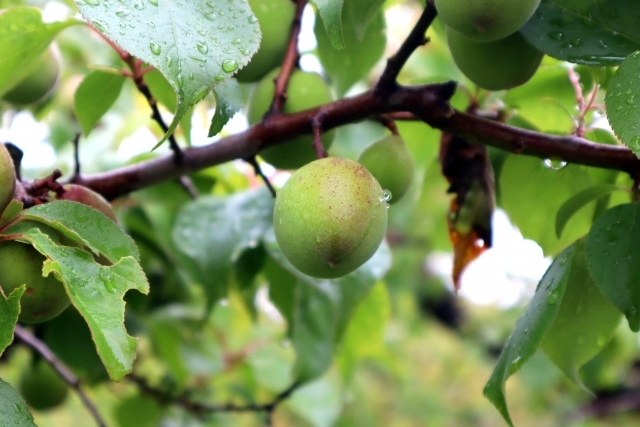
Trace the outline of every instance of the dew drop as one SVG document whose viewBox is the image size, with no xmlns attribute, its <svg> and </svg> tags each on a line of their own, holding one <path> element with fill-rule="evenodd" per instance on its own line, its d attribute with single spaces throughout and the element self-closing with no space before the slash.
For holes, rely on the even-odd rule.
<svg viewBox="0 0 640 427">
<path fill-rule="evenodd" d="M 107 24 L 104 22 L 99 20 L 95 20 L 94 22 L 93 20 L 93 25 L 100 31 L 103 33 L 108 34 L 110 30 L 109 29 L 108 24 Z"/>
<path fill-rule="evenodd" d="M 555 292 L 551 292 L 547 298 L 547 303 L 551 305 L 552 305 L 556 304 L 559 298 L 559 297 L 558 293 L 554 291 Z"/>
<path fill-rule="evenodd" d="M 229 59 L 227 59 L 222 62 L 222 69 L 227 73 L 231 73 L 238 69 L 238 64 L 235 60 Z"/>
<path fill-rule="evenodd" d="M 184 79 L 182 75 L 183 74 L 178 74 L 176 80 L 177 78 L 177 83 L 179 87 L 182 87 L 184 83 Z"/>
<path fill-rule="evenodd" d="M 383 192 L 382 197 L 383 201 L 387 202 L 391 201 L 392 197 L 392 195 L 391 191 L 385 189 Z"/>
<path fill-rule="evenodd" d="M 246 55 L 244 56 L 248 56 L 250 53 L 250 51 L 248 49 L 244 48 L 240 48 L 239 50 L 241 54 Z"/>
<path fill-rule="evenodd" d="M 125 17 L 129 15 L 131 11 L 128 9 L 124 7 L 120 7 L 115 11 L 116 16 L 121 17 Z"/>
<path fill-rule="evenodd" d="M 225 80 L 226 76 L 222 74 L 217 74 L 214 78 L 215 81 L 219 82 Z"/>
<path fill-rule="evenodd" d="M 172 56 L 167 56 L 167 67 L 171 67 L 176 63 L 175 58 L 171 57 Z"/>
<path fill-rule="evenodd" d="M 242 43 L 240 42 L 242 41 L 238 38 L 234 38 L 231 43 L 235 45 Z"/>
<path fill-rule="evenodd" d="M 248 21 L 249 23 L 254 24 L 258 22 L 258 19 L 253 15 L 252 15 L 248 17 Z"/>
<path fill-rule="evenodd" d="M 561 41 L 564 39 L 564 35 L 562 32 L 554 31 L 556 32 L 552 32 L 548 33 L 548 36 L 552 39 L 557 41 Z"/>
<path fill-rule="evenodd" d="M 209 49 L 207 43 L 202 41 L 197 43 L 197 48 L 200 53 L 204 55 L 205 54 L 207 54 Z"/>
<path fill-rule="evenodd" d="M 545 167 L 549 169 L 558 171 L 566 167 L 567 163 L 566 161 L 559 159 L 554 159 L 548 158 L 543 161 Z"/>
<path fill-rule="evenodd" d="M 98 6 L 100 3 L 100 1 L 98 0 L 85 0 L 85 3 L 91 6 Z"/>
<path fill-rule="evenodd" d="M 148 0 L 149 3 L 154 6 L 158 6 L 158 0 Z"/>
<path fill-rule="evenodd" d="M 154 42 L 151 42 L 149 46 L 151 51 L 154 55 L 159 55 L 161 52 L 161 46 Z"/>
</svg>

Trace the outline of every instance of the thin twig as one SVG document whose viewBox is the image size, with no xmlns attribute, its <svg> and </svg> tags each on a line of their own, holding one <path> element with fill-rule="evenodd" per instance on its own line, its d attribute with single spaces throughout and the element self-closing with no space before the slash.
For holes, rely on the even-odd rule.
<svg viewBox="0 0 640 427">
<path fill-rule="evenodd" d="M 179 177 L 177 181 L 187 192 L 192 199 L 197 199 L 199 196 L 199 192 L 195 185 L 189 176 L 185 175 L 184 175 L 180 177 Z"/>
<path fill-rule="evenodd" d="M 385 115 L 381 115 L 376 119 L 384 126 L 394 135 L 399 135 L 399 132 L 396 124 L 394 119 L 392 115 L 386 114 Z"/>
<path fill-rule="evenodd" d="M 585 124 L 584 117 L 586 112 L 585 107 L 585 102 L 584 98 L 583 89 L 580 83 L 580 79 L 578 74 L 572 68 L 568 68 L 568 75 L 576 96 L 576 100 L 578 109 L 577 128 L 576 126 L 575 134 L 580 137 L 584 137 L 585 131 Z"/>
<path fill-rule="evenodd" d="M 268 178 L 264 173 L 259 165 L 255 156 L 251 156 L 242 160 L 250 164 L 253 168 L 256 175 L 262 179 L 274 198 L 276 197 L 276 191 L 270 182 Z"/>
<path fill-rule="evenodd" d="M 99 413 L 95 405 L 83 390 L 80 380 L 64 365 L 48 347 L 45 343 L 41 341 L 31 333 L 19 325 L 16 324 L 14 332 L 16 338 L 39 354 L 43 359 L 47 361 L 67 384 L 74 389 L 80 398 L 83 404 L 90 413 L 96 423 L 100 427 L 106 427 L 106 423 Z"/>
<path fill-rule="evenodd" d="M 80 175 L 81 171 L 80 157 L 79 152 L 79 141 L 81 136 L 81 132 L 76 132 L 76 134 L 73 140 L 74 152 L 74 174 L 75 176 Z"/>
<path fill-rule="evenodd" d="M 317 117 L 315 117 L 312 122 L 313 136 L 313 140 L 312 145 L 316 152 L 317 159 L 320 159 L 328 157 L 328 154 L 325 149 L 323 145 L 322 138 L 322 124 L 321 120 Z"/>
</svg>

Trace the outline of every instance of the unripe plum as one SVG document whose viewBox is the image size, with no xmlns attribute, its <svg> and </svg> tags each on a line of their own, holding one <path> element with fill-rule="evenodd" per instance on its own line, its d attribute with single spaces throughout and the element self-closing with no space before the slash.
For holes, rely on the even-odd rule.
<svg viewBox="0 0 640 427">
<path fill-rule="evenodd" d="M 388 203 L 394 203 L 401 199 L 409 188 L 413 179 L 414 171 L 414 161 L 412 155 L 401 136 L 397 135 L 387 135 L 381 139 L 372 143 L 359 155 L 358 162 L 364 166 L 374 177 L 378 181 L 382 188 L 391 192 L 391 198 Z"/>
<path fill-rule="evenodd" d="M 285 257 L 300 271 L 310 276 L 321 278 L 337 278 L 352 272 L 367 261 L 376 251 L 384 237 L 387 225 L 387 203 L 380 185 L 364 166 L 347 159 L 330 157 L 315 161 L 301 168 L 292 175 L 278 194 L 274 210 L 274 226 L 276 239 Z"/>
<path fill-rule="evenodd" d="M 519 33 L 515 33 L 503 39 L 487 43 L 477 43 L 469 40 L 456 31 L 447 28 L 447 38 L 449 47 L 454 60 L 458 67 L 467 78 L 480 87 L 492 91 L 509 89 L 523 84 L 529 80 L 536 71 L 542 59 L 543 54 L 527 42 L 525 38 Z"/>
<path fill-rule="evenodd" d="M 16 179 L 14 165 L 13 161 L 9 153 L 4 144 L 0 143 L 0 214 L 2 213 L 14 196 L 15 188 L 15 181 Z"/>
<path fill-rule="evenodd" d="M 58 200 L 63 200 L 79 202 L 95 209 L 102 213 L 116 223 L 116 216 L 114 211 L 109 202 L 96 192 L 86 187 L 74 184 L 67 184 L 63 186 L 65 191 L 62 195 L 57 197 Z"/>
<path fill-rule="evenodd" d="M 476 42 L 489 42 L 504 38 L 519 30 L 531 17 L 539 5 L 541 0 L 435 0 L 435 5 L 439 16 L 446 25 L 462 34 L 467 38 Z"/>
<path fill-rule="evenodd" d="M 285 55 L 290 34 L 291 26 L 295 13 L 295 3 L 290 0 L 249 0 L 249 6 L 258 20 L 262 35 L 259 50 L 251 59 L 248 65 L 243 68 L 237 73 L 236 77 L 239 82 L 255 82 L 260 80 L 269 72 L 281 63 Z"/>
<path fill-rule="evenodd" d="M 15 105 L 23 106 L 43 101 L 51 94 L 57 83 L 59 71 L 59 62 L 56 48 L 52 46 L 47 49 L 35 62 L 31 68 L 29 73 L 11 89 L 3 95 L 3 99 Z"/>
<path fill-rule="evenodd" d="M 19 385 L 19 392 L 29 406 L 34 409 L 42 411 L 54 408 L 58 406 L 64 402 L 68 393 L 68 387 L 66 383 L 51 366 L 47 363 L 40 361 L 33 366 L 28 367 L 23 373 Z"/>
<path fill-rule="evenodd" d="M 297 70 L 292 73 L 287 90 L 287 100 L 284 105 L 283 113 L 295 113 L 322 105 L 332 101 L 333 97 L 329 87 L 322 77 L 316 73 L 310 73 Z M 279 169 L 296 169 L 316 159 L 316 153 L 312 146 L 313 136 L 301 136 L 268 148 L 260 152 L 261 157 L 266 161 Z M 249 102 L 247 116 L 250 124 L 254 124 L 260 121 L 271 106 L 275 91 L 274 79 L 278 74 L 280 70 L 276 69 L 263 78 L 254 91 Z M 322 135 L 323 146 L 328 149 L 332 143 L 335 134 L 333 130 Z"/>
</svg>

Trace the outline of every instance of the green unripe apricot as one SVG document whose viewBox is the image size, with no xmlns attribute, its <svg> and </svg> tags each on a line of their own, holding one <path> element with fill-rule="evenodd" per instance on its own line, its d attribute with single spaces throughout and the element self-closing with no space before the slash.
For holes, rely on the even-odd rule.
<svg viewBox="0 0 640 427">
<path fill-rule="evenodd" d="M 322 278 L 337 278 L 352 272 L 367 261 L 376 251 L 384 237 L 387 225 L 387 204 L 383 194 L 383 190 L 375 179 L 362 165 L 347 159 L 330 157 L 315 161 L 301 168 L 292 175 L 277 195 L 274 211 L 274 227 L 276 239 L 285 257 L 300 271 L 310 276 Z"/>
<path fill-rule="evenodd" d="M 13 198 L 15 190 L 15 181 L 16 179 L 14 165 L 13 161 L 9 153 L 4 144 L 0 143 L 0 214 L 1 214 Z"/>
<path fill-rule="evenodd" d="M 22 106 L 36 103 L 45 100 L 52 92 L 57 83 L 59 71 L 59 64 L 58 59 L 53 47 L 49 47 L 35 62 L 30 69 L 29 73 L 11 89 L 3 95 L 3 99 L 15 105 Z"/>
<path fill-rule="evenodd" d="M 291 30 L 291 26 L 295 13 L 295 3 L 290 0 L 249 0 L 249 6 L 258 20 L 262 35 L 259 50 L 251 59 L 248 65 L 243 68 L 237 73 L 236 77 L 239 82 L 255 82 L 260 80 L 269 72 L 281 63 L 285 55 Z"/>
<path fill-rule="evenodd" d="M 333 98 L 330 89 L 321 76 L 316 73 L 308 73 L 297 70 L 292 73 L 287 90 L 287 100 L 284 105 L 283 113 L 294 113 L 313 108 L 331 102 Z M 316 151 L 312 148 L 313 136 L 301 136 L 284 143 L 270 147 L 260 152 L 261 157 L 266 161 L 279 169 L 296 169 L 316 159 Z M 249 103 L 247 115 L 250 124 L 254 124 L 262 120 L 263 116 L 270 108 L 275 92 L 274 78 L 279 74 L 278 68 L 263 78 L 253 93 Z M 335 134 L 333 130 L 322 135 L 323 146 L 328 149 L 332 143 Z"/>
<path fill-rule="evenodd" d="M 504 38 L 519 30 L 531 17 L 539 5 L 541 0 L 435 0 L 435 5 L 439 16 L 447 26 L 457 31 L 469 39 L 478 42 L 489 42 Z"/>
<path fill-rule="evenodd" d="M 83 186 L 72 184 L 63 185 L 65 191 L 62 195 L 57 197 L 58 200 L 65 200 L 79 202 L 95 209 L 99 211 L 115 222 L 117 221 L 115 213 L 108 201 L 99 194 L 88 188 Z"/>
<path fill-rule="evenodd" d="M 68 387 L 66 383 L 48 363 L 42 362 L 38 362 L 33 366 L 29 366 L 23 373 L 19 385 L 19 392 L 29 406 L 34 409 L 42 411 L 54 408 L 64 402 L 68 393 Z"/>
<path fill-rule="evenodd" d="M 458 67 L 467 78 L 480 87 L 492 91 L 509 89 L 523 84 L 529 80 L 536 71 L 544 55 L 528 43 L 520 33 L 515 33 L 503 39 L 487 43 L 476 43 L 469 40 L 457 32 L 447 28 L 447 38 L 449 47 L 454 60 Z"/>
<path fill-rule="evenodd" d="M 409 188 L 413 179 L 414 171 L 414 161 L 411 153 L 405 143 L 402 137 L 395 135 L 387 135 L 381 139 L 372 143 L 359 155 L 358 162 L 361 164 L 370 172 L 379 183 L 382 188 L 391 192 L 391 198 L 388 203 L 394 203 L 401 199 Z"/>
</svg>

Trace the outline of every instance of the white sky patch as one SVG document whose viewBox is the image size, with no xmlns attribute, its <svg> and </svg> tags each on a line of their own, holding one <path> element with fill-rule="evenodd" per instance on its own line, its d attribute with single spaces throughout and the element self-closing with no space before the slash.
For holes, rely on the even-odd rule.
<svg viewBox="0 0 640 427">
<path fill-rule="evenodd" d="M 317 43 L 314 32 L 315 19 L 315 15 L 311 6 L 307 5 L 303 11 L 301 22 L 301 30 L 298 41 L 298 52 L 307 52 L 312 51 L 317 48 Z"/>
<path fill-rule="evenodd" d="M 49 134 L 49 130 L 47 125 L 43 123 L 38 123 L 29 111 L 25 110 L 16 113 L 11 117 L 12 112 L 7 112 L 3 118 L 2 123 L 9 124 L 0 128 L 0 141 L 7 142 L 11 142 L 20 148 L 24 154 L 22 162 L 23 169 L 35 169 L 51 167 L 55 161 L 55 152 L 53 148 L 47 141 Z"/>
<path fill-rule="evenodd" d="M 151 152 L 151 151 L 158 141 L 157 137 L 151 132 L 151 130 L 145 127 L 140 127 L 129 136 L 122 141 L 118 149 L 118 157 L 124 161 L 128 160 L 135 156 Z"/>
<path fill-rule="evenodd" d="M 42 10 L 42 16 L 43 22 L 48 23 L 56 22 L 65 20 L 69 14 L 69 8 L 65 5 L 59 2 L 55 1 L 47 2 Z"/>
</svg>

